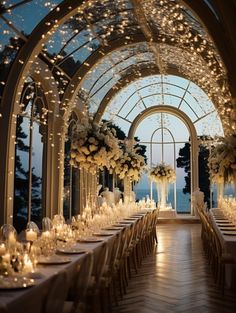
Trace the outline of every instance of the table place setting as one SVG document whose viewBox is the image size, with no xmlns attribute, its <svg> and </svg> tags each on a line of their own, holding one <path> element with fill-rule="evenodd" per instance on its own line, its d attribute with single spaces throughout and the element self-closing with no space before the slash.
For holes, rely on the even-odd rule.
<svg viewBox="0 0 236 313">
<path fill-rule="evenodd" d="M 101 242 L 104 240 L 98 237 L 88 236 L 90 237 L 82 237 L 78 239 L 78 242 L 83 243 L 94 243 Z"/>
<path fill-rule="evenodd" d="M 102 228 L 102 230 L 113 231 L 118 231 L 123 229 L 123 226 L 122 228 L 119 224 L 119 226 L 113 226 L 105 228 Z"/>
<path fill-rule="evenodd" d="M 87 252 L 86 250 L 76 247 L 66 247 L 62 248 L 58 248 L 56 251 L 57 254 L 83 254 Z"/>
<path fill-rule="evenodd" d="M 35 284 L 35 280 L 32 278 L 31 278 L 24 276 L 18 275 L 10 276 L 6 276 L 0 275 L 0 289 L 1 291 L 6 290 L 10 290 L 23 289 L 34 286 Z"/>
<path fill-rule="evenodd" d="M 93 234 L 94 236 L 99 237 L 104 237 L 102 236 L 107 237 L 114 235 L 114 233 L 112 233 L 104 231 L 99 231 L 101 232 L 97 232 Z"/>
<path fill-rule="evenodd" d="M 70 258 L 61 256 L 56 254 L 47 256 L 41 255 L 38 259 L 38 263 L 44 265 L 57 265 L 69 263 L 72 261 Z"/>
</svg>

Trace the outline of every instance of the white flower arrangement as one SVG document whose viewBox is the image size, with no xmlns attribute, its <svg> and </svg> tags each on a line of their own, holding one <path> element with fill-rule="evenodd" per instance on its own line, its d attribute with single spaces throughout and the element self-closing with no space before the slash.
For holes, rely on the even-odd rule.
<svg viewBox="0 0 236 313">
<path fill-rule="evenodd" d="M 102 123 L 98 124 L 94 123 L 92 119 L 83 118 L 76 125 L 73 131 L 72 142 L 71 160 L 70 162 L 72 166 L 86 169 L 89 172 L 95 174 L 97 169 L 102 169 L 105 167 L 108 169 L 116 167 L 116 162 L 119 158 L 122 152 L 121 152 L 115 130 L 108 127 L 106 123 Z"/>
<path fill-rule="evenodd" d="M 114 169 L 115 173 L 119 176 L 120 179 L 125 179 L 123 178 L 127 177 L 132 181 L 138 181 L 140 178 L 142 173 L 145 168 L 146 164 L 143 156 L 138 153 L 137 151 L 134 147 L 130 147 L 127 143 L 123 146 L 123 153 L 119 158 L 116 163 L 116 165 Z"/>
<path fill-rule="evenodd" d="M 162 182 L 172 183 L 176 181 L 176 174 L 173 168 L 169 165 L 164 163 L 159 163 L 161 164 L 157 164 L 157 166 L 151 169 L 149 176 L 151 181 L 153 181 L 157 183 L 164 183 Z"/>
<path fill-rule="evenodd" d="M 220 171 L 220 165 L 216 157 L 211 157 L 208 163 L 209 171 L 211 177 L 211 181 L 214 183 L 224 183 L 224 177 Z"/>
<path fill-rule="evenodd" d="M 215 181 L 216 182 L 220 182 L 229 183 L 235 180 L 236 174 L 236 135 L 232 135 L 225 137 L 221 138 L 221 142 L 216 146 L 213 149 L 211 155 L 209 159 L 209 169 L 211 174 Z"/>
</svg>

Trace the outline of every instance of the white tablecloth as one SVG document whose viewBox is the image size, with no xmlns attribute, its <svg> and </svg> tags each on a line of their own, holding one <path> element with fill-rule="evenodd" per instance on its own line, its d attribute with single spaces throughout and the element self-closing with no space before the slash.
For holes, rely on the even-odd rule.
<svg viewBox="0 0 236 313">
<path fill-rule="evenodd" d="M 216 222 L 213 214 L 221 212 L 222 211 L 218 208 L 214 208 L 216 209 L 211 209 L 209 215 L 210 213 L 210 217 L 216 230 L 219 235 L 219 236 L 223 250 L 224 253 L 232 255 L 236 260 L 236 236 L 230 236 L 224 235 L 220 228 L 219 227 Z"/>
<path fill-rule="evenodd" d="M 66 255 L 73 261 L 67 264 L 57 265 L 38 265 L 38 272 L 43 276 L 40 278 L 35 280 L 35 286 L 25 289 L 15 290 L 6 291 L 8 290 L 0 290 L 0 313 L 40 313 L 42 304 L 46 296 L 53 278 L 55 274 L 61 271 L 66 271 L 68 281 L 72 283 L 76 272 L 76 268 L 78 264 L 82 261 L 86 254 L 81 254 L 77 255 Z M 107 237 L 101 237 L 103 241 L 94 243 L 78 243 L 77 247 L 87 251 L 93 251 L 96 260 L 96 254 L 99 250 L 99 248 L 102 244 L 102 242 L 107 241 L 111 246 L 116 234 L 122 230 L 113 230 L 114 235 Z M 124 227 L 129 227 L 129 225 L 136 222 L 139 218 L 136 218 Z"/>
</svg>

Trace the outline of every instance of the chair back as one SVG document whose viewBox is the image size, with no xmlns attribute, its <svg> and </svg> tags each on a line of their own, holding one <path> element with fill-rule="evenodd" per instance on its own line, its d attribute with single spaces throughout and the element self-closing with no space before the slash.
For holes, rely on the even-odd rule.
<svg viewBox="0 0 236 313">
<path fill-rule="evenodd" d="M 109 262 L 109 270 L 111 274 L 114 269 L 115 265 L 118 258 L 120 246 L 121 244 L 121 232 L 120 232 L 116 234 L 114 240 L 111 251 Z"/>
<path fill-rule="evenodd" d="M 108 246 L 107 242 L 104 242 L 100 248 L 98 253 L 95 257 L 95 259 L 92 273 L 95 279 L 95 283 L 98 288 L 99 288 L 107 264 L 108 256 Z"/>
<path fill-rule="evenodd" d="M 68 291 L 68 287 L 67 276 L 65 271 L 63 271 L 58 273 L 53 277 L 46 298 L 43 304 L 42 313 L 62 313 L 63 309 L 64 303 L 66 299 Z"/>
<path fill-rule="evenodd" d="M 85 309 L 86 303 L 86 297 L 88 289 L 92 274 L 92 272 L 94 264 L 94 257 L 93 253 L 88 253 L 84 259 L 83 259 L 82 263 L 78 265 L 77 270 L 75 281 L 75 282 L 71 288 L 71 291 L 69 292 L 69 296 L 74 303 L 73 305 L 74 309 L 74 312 L 77 312 L 82 305 Z"/>
</svg>

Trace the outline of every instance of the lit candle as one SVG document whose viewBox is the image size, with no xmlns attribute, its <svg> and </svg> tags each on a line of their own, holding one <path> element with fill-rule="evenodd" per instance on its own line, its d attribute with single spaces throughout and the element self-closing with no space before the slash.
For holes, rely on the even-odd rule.
<svg viewBox="0 0 236 313">
<path fill-rule="evenodd" d="M 24 272 L 28 273 L 33 271 L 33 266 L 32 262 L 29 258 L 28 255 L 25 255 L 24 258 L 24 264 L 23 268 Z"/>
<path fill-rule="evenodd" d="M 63 228 L 63 224 L 62 226 L 61 224 L 57 226 L 56 229 L 58 233 L 62 232 Z"/>
<path fill-rule="evenodd" d="M 35 230 L 30 229 L 26 231 L 26 240 L 28 241 L 32 241 L 32 242 L 36 240 L 37 240 L 37 232 L 33 231 Z"/>
<path fill-rule="evenodd" d="M 0 256 L 4 255 L 6 252 L 6 248 L 4 243 L 0 245 Z"/>
<path fill-rule="evenodd" d="M 8 243 L 10 246 L 14 246 L 16 243 L 16 238 L 14 233 L 12 232 L 10 232 L 8 238 Z"/>
<path fill-rule="evenodd" d="M 42 238 L 49 238 L 51 235 L 49 231 L 44 231 L 46 232 L 42 232 Z"/>
<path fill-rule="evenodd" d="M 2 256 L 3 262 L 8 263 L 10 262 L 10 255 L 11 254 L 7 253 Z"/>
</svg>

